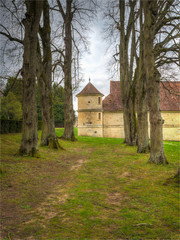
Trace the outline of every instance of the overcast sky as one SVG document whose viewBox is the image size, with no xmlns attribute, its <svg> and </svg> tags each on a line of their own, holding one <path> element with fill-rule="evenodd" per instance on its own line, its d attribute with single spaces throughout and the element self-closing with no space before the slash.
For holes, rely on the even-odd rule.
<svg viewBox="0 0 180 240">
<path fill-rule="evenodd" d="M 83 57 L 81 63 L 81 67 L 83 72 L 84 78 L 84 82 L 81 82 L 80 86 L 76 94 L 80 92 L 88 83 L 90 78 L 91 82 L 100 92 L 106 96 L 109 94 L 110 88 L 110 81 L 111 77 L 109 71 L 108 73 L 108 68 L 109 62 L 113 54 L 107 53 L 107 43 L 104 39 L 103 35 L 102 20 L 100 19 L 98 20 L 92 25 L 91 30 L 89 35 L 90 49 L 90 53 L 86 53 Z M 77 110 L 77 99 L 78 98 L 74 97 L 74 110 Z"/>
</svg>

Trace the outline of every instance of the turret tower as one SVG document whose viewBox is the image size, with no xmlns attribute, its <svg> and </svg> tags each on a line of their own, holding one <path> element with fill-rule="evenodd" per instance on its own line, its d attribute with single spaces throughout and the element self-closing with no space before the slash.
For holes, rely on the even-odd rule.
<svg viewBox="0 0 180 240">
<path fill-rule="evenodd" d="M 103 137 L 103 119 L 102 100 L 103 94 L 99 92 L 90 81 L 80 93 L 76 95 L 78 99 L 78 135 L 81 136 L 90 136 Z"/>
</svg>

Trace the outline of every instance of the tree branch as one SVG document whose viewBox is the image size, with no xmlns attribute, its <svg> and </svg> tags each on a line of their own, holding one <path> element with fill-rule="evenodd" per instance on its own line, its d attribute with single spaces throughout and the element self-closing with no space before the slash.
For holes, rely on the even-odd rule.
<svg viewBox="0 0 180 240">
<path fill-rule="evenodd" d="M 15 41 L 21 44 L 23 44 L 23 40 L 21 40 L 17 38 L 13 37 L 10 35 L 6 33 L 0 31 L 0 34 L 5 36 L 11 41 Z"/>
<path fill-rule="evenodd" d="M 56 0 L 59 8 L 59 10 L 64 20 L 65 20 L 66 15 L 62 7 L 60 0 Z"/>
</svg>

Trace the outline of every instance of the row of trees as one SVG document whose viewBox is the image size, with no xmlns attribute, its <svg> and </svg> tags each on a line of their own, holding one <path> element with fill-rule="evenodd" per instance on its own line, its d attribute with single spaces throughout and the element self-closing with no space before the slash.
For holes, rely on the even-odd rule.
<svg viewBox="0 0 180 240">
<path fill-rule="evenodd" d="M 9 1 L 2 0 L 2 9 L 4 20 L 1 26 L 0 34 L 4 36 L 10 42 L 17 46 L 11 48 L 16 53 L 19 48 L 23 54 L 23 65 L 20 71 L 23 79 L 23 125 L 21 145 L 20 150 L 20 155 L 27 154 L 35 156 L 37 152 L 37 114 L 36 91 L 37 81 L 40 95 L 41 110 L 42 116 L 42 126 L 41 145 L 45 146 L 49 145 L 56 149 L 60 147 L 55 133 L 53 104 L 52 87 L 52 72 L 56 75 L 61 68 L 60 76 L 64 82 L 64 126 L 65 128 L 63 138 L 67 140 L 75 140 L 74 130 L 73 126 L 74 120 L 74 115 L 72 99 L 72 92 L 79 80 L 79 68 L 80 46 L 88 47 L 84 34 L 86 29 L 84 23 L 88 21 L 94 13 L 95 1 L 59 0 L 54 1 L 42 0 Z M 5 50 L 9 50 L 11 44 L 5 45 Z M 79 30 L 83 29 L 83 33 Z"/>
<path fill-rule="evenodd" d="M 107 4 L 106 16 L 110 22 L 107 29 L 111 35 L 116 33 L 120 38 L 116 38 L 116 43 L 119 47 L 119 51 L 114 54 L 115 61 L 119 63 L 120 71 L 121 92 L 123 105 L 125 140 L 126 145 L 137 145 L 139 154 L 150 150 L 150 157 L 149 161 L 158 164 L 166 164 L 167 162 L 164 152 L 163 143 L 163 137 L 162 133 L 163 121 L 160 110 L 160 102 L 159 87 L 162 74 L 161 67 L 171 64 L 171 72 L 173 68 L 173 64 L 179 66 L 178 56 L 179 52 L 179 23 L 180 17 L 179 10 L 179 2 L 175 0 L 171 0 L 167 1 L 163 0 L 146 1 L 142 0 L 127 0 L 112 1 Z M 150 136 L 151 146 L 149 146 L 147 111 L 147 102 L 148 102 L 150 122 Z M 137 104 L 137 119 L 135 113 Z"/>
<path fill-rule="evenodd" d="M 73 113 L 72 94 L 74 86 L 79 78 L 79 71 L 80 45 L 87 49 L 87 41 L 84 35 L 86 34 L 86 24 L 95 14 L 96 1 L 70 0 L 25 0 L 25 4 L 18 0 L 10 2 L 2 0 L 2 5 L 6 14 L 11 13 L 12 18 L 16 23 L 16 31 L 17 37 L 8 27 L 5 22 L 1 26 L 0 34 L 17 46 L 13 49 L 23 49 L 23 66 L 21 72 L 23 79 L 23 130 L 20 154 L 30 154 L 35 155 L 37 151 L 37 122 L 36 99 L 36 86 L 38 81 L 40 97 L 43 126 L 41 140 L 42 145 L 50 145 L 56 148 L 60 148 L 55 134 L 54 123 L 52 88 L 52 72 L 54 77 L 60 70 L 61 79 L 64 83 L 64 105 L 65 129 L 63 137 L 68 140 L 75 140 L 73 125 Z M 119 65 L 121 89 L 122 93 L 125 139 L 126 145 L 137 145 L 139 153 L 150 151 L 150 160 L 156 164 L 161 163 L 166 164 L 167 162 L 164 152 L 162 130 L 163 122 L 160 111 L 159 96 L 159 84 L 162 73 L 161 68 L 172 63 L 179 65 L 178 61 L 179 47 L 178 37 L 179 31 L 179 7 L 178 0 L 156 0 L 152 1 L 134 0 L 111 0 L 106 2 L 105 14 L 108 20 L 106 25 L 111 36 L 115 35 L 119 37 L 113 42 L 117 44 L 114 56 Z M 150 133 L 151 149 L 149 145 L 147 113 L 147 100 L 149 109 L 151 135 Z M 136 119 L 135 107 L 137 103 L 137 117 Z"/>
</svg>

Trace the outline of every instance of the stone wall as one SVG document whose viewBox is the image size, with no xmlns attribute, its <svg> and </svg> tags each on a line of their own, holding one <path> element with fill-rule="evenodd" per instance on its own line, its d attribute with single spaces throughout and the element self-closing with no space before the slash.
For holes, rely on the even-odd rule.
<svg viewBox="0 0 180 240">
<path fill-rule="evenodd" d="M 102 125 L 102 114 L 101 110 L 99 111 L 94 111 L 96 112 L 88 111 L 81 111 L 83 112 L 79 111 L 78 114 L 78 126 L 82 126 L 89 125 L 87 126 L 94 125 Z"/>
<path fill-rule="evenodd" d="M 123 138 L 124 138 L 123 118 L 123 113 L 121 112 L 113 112 L 115 113 L 109 112 L 104 112 L 104 137 Z M 163 139 L 166 140 L 180 141 L 180 113 L 178 112 L 169 111 L 165 112 L 161 112 L 163 120 L 164 118 L 163 133 Z M 150 127 L 149 129 L 149 136 L 150 134 Z"/>
<path fill-rule="evenodd" d="M 81 110 L 78 114 L 78 135 L 81 136 L 93 136 L 100 137 L 119 138 L 124 138 L 123 118 L 123 113 L 121 112 L 116 113 L 108 112 L 101 113 L 100 111 L 94 112 L 87 112 L 85 111 L 81 112 Z M 101 115 L 101 120 L 99 120 L 99 113 L 103 114 Z"/>
<path fill-rule="evenodd" d="M 78 135 L 81 136 L 86 136 L 103 137 L 103 132 L 102 123 L 103 119 L 102 106 L 102 96 L 100 95 L 91 95 L 89 96 L 79 96 L 78 99 Z"/>
<path fill-rule="evenodd" d="M 180 141 L 180 113 L 178 112 L 168 111 L 166 112 L 161 112 L 163 120 L 164 118 L 163 133 L 163 139 L 165 140 L 169 140 Z"/>
<path fill-rule="evenodd" d="M 103 135 L 103 130 L 102 125 L 100 126 L 93 126 L 91 125 L 87 126 L 89 125 L 83 126 L 79 126 L 78 124 L 78 136 L 85 136 L 98 137 L 102 137 Z"/>
<path fill-rule="evenodd" d="M 123 117 L 123 112 L 102 112 L 102 105 L 97 104 L 97 97 L 90 96 L 85 99 L 82 96 L 81 99 L 82 101 L 79 106 L 81 108 L 78 113 L 78 136 L 94 136 L 99 137 L 120 138 L 124 138 Z M 162 112 L 162 118 L 164 119 L 163 132 L 163 139 L 166 140 L 180 141 L 180 112 L 166 111 L 168 112 Z M 84 107 L 88 108 L 89 104 L 95 104 L 96 108 L 95 110 L 93 105 L 93 111 L 91 106 L 89 110 L 83 110 Z M 87 102 L 90 101 L 90 103 Z M 149 131 L 150 134 L 150 128 Z"/>
<path fill-rule="evenodd" d="M 180 141 L 180 114 L 179 112 L 171 111 L 162 111 L 161 114 L 164 121 L 163 130 L 163 140 L 178 141 Z M 148 129 L 149 135 L 150 137 L 150 127 Z M 148 122 L 148 126 L 150 126 L 149 122 L 149 121 Z M 149 113 L 148 115 L 148 120 L 149 120 Z"/>
<path fill-rule="evenodd" d="M 117 138 L 124 138 L 123 118 L 123 113 L 121 112 L 104 112 L 103 119 L 103 127 L 104 125 L 103 135 L 104 137 Z"/>
<path fill-rule="evenodd" d="M 102 109 L 102 96 L 100 95 L 91 95 L 87 96 L 79 96 L 78 99 L 78 110 L 87 109 Z M 100 99 L 100 104 L 99 101 L 99 97 Z"/>
</svg>

